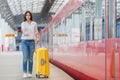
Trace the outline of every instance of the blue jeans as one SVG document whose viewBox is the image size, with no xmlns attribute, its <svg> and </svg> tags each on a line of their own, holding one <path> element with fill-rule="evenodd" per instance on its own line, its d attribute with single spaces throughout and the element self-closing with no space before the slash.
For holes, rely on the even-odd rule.
<svg viewBox="0 0 120 80">
<path fill-rule="evenodd" d="M 27 73 L 27 66 L 28 68 L 28 73 L 32 73 L 33 61 L 33 56 L 35 48 L 35 44 L 34 40 L 22 40 L 21 44 L 23 55 L 23 72 Z"/>
</svg>

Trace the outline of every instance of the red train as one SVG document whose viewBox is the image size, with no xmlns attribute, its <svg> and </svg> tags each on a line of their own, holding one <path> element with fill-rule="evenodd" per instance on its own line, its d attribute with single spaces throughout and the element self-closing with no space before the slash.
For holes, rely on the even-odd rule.
<svg viewBox="0 0 120 80">
<path fill-rule="evenodd" d="M 117 15 L 120 13 L 118 9 L 120 3 L 116 2 L 116 0 L 112 0 L 114 1 L 112 2 L 109 0 L 85 0 L 87 1 L 81 0 L 69 0 L 69 1 L 58 14 L 55 15 L 46 27 L 45 29 L 40 32 L 41 34 L 41 46 L 44 46 L 49 48 L 50 60 L 51 62 L 61 68 L 69 74 L 76 80 L 120 80 L 120 30 L 120 15 Z"/>
</svg>

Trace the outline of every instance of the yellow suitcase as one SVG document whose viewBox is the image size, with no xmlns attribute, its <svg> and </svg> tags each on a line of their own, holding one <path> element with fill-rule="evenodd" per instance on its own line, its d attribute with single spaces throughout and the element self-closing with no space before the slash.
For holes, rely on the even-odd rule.
<svg viewBox="0 0 120 80">
<path fill-rule="evenodd" d="M 50 73 L 49 59 L 48 53 L 48 49 L 46 48 L 39 48 L 37 49 L 36 50 L 36 77 L 39 78 L 41 77 L 41 75 L 46 78 L 48 78 Z"/>
</svg>

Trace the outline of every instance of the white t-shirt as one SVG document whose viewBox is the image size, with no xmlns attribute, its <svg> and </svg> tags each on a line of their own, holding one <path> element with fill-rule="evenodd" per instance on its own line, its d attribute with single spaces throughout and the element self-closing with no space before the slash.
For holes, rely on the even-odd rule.
<svg viewBox="0 0 120 80">
<path fill-rule="evenodd" d="M 27 36 L 25 36 L 22 32 L 22 36 L 21 39 L 26 40 L 35 40 L 35 33 L 38 33 L 37 27 L 37 23 L 33 21 L 32 21 L 29 25 L 27 21 L 23 22 L 21 24 L 21 30 L 23 31 L 24 28 L 26 34 L 30 34 Z"/>
</svg>

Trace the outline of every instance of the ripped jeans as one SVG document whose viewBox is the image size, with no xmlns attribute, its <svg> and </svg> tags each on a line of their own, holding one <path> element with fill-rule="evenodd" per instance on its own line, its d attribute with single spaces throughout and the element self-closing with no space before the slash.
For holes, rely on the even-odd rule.
<svg viewBox="0 0 120 80">
<path fill-rule="evenodd" d="M 32 74 L 32 67 L 33 67 L 33 54 L 34 54 L 34 50 L 35 50 L 35 43 L 34 40 L 22 40 L 22 42 L 21 42 L 22 52 L 23 52 L 23 71 L 24 73 L 27 73 L 27 72 L 29 73 Z M 27 70 L 29 70 L 27 71 Z M 28 68 L 28 69 L 27 69 Z"/>
</svg>

